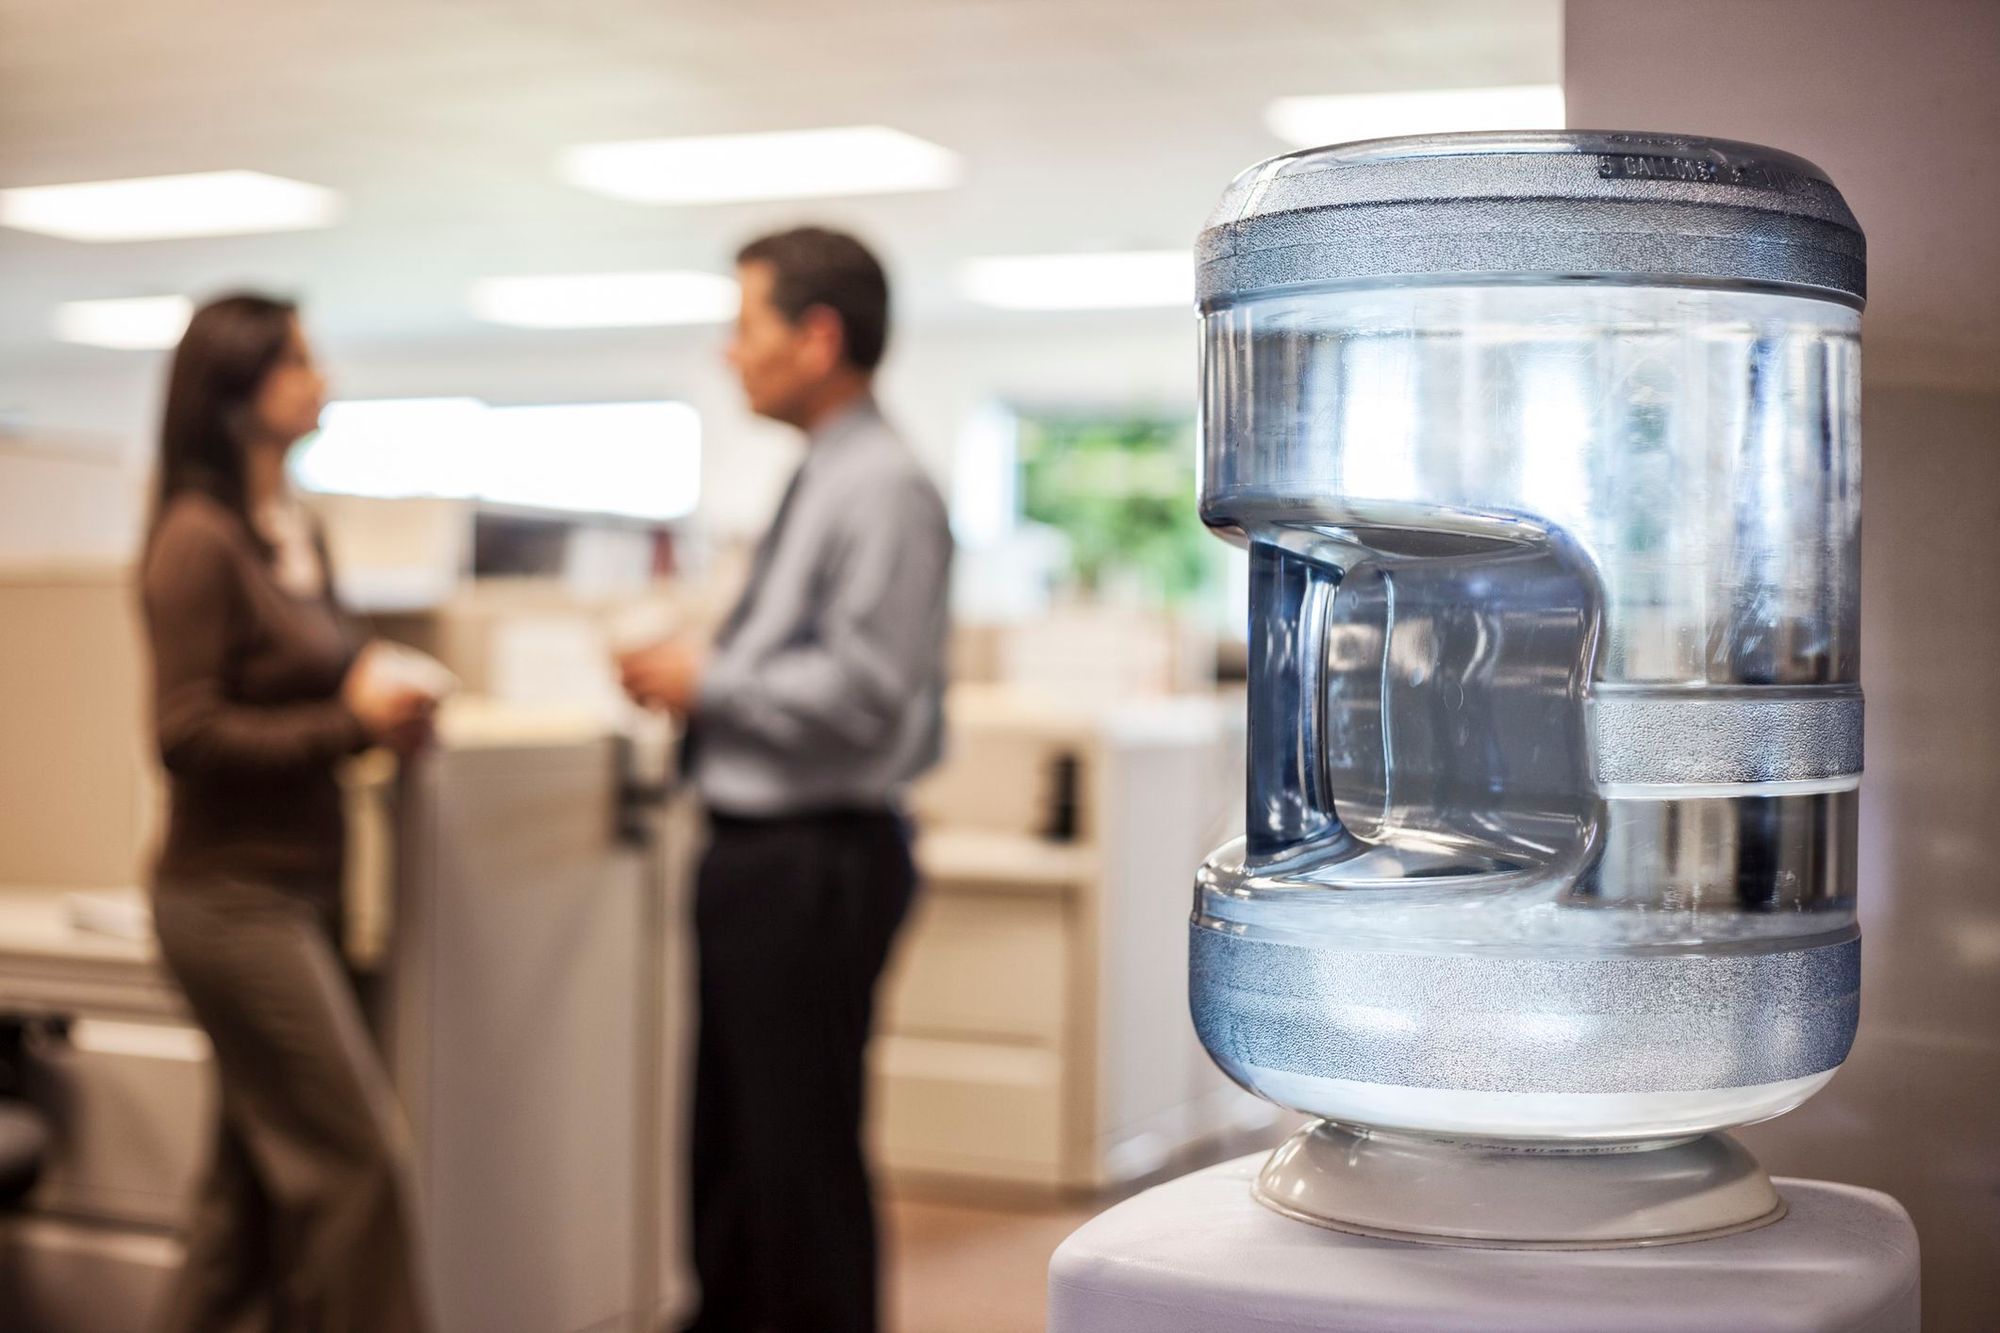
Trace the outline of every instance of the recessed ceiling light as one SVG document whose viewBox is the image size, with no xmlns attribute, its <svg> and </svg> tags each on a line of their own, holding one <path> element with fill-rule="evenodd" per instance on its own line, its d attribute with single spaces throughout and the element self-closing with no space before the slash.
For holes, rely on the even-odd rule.
<svg viewBox="0 0 2000 1333">
<path fill-rule="evenodd" d="M 170 347 L 178 342 L 192 314 L 192 302 L 182 295 L 79 301 L 57 305 L 52 326 L 56 337 L 67 342 L 125 350 L 146 350 Z"/>
<path fill-rule="evenodd" d="M 944 189 L 959 183 L 963 168 L 957 153 L 887 126 L 858 126 L 781 132 L 736 134 L 588 144 L 566 149 L 558 166 L 564 178 L 578 187 L 616 198 L 650 204 L 689 204 L 911 192 Z"/>
<path fill-rule="evenodd" d="M 723 323 L 735 318 L 739 300 L 736 283 L 728 277 L 697 271 L 642 272 L 499 277 L 478 280 L 471 294 L 471 308 L 480 318 L 497 323 L 530 328 L 609 328 Z"/>
<path fill-rule="evenodd" d="M 1562 90 L 1554 84 L 1500 87 L 1277 98 L 1266 107 L 1265 124 L 1276 137 L 1300 148 L 1403 135 L 1464 131 L 1562 128 L 1565 114 Z"/>
<path fill-rule="evenodd" d="M 87 242 L 115 242 L 297 230 L 328 226 L 340 215 L 339 194 L 323 187 L 246 170 L 225 171 L 0 190 L 0 226 Z"/>
<path fill-rule="evenodd" d="M 960 284 L 962 292 L 974 302 L 1003 309 L 1046 311 L 1191 306 L 1194 300 L 1194 272 L 1192 256 L 1186 251 L 1139 251 L 1123 252 L 992 257 L 970 260 L 961 269 Z"/>
</svg>

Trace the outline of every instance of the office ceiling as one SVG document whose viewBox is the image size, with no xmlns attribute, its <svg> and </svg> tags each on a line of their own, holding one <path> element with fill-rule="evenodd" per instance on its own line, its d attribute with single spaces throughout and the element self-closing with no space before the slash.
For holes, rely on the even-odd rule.
<svg viewBox="0 0 2000 1333">
<path fill-rule="evenodd" d="M 677 267 L 725 269 L 735 242 L 763 227 L 811 217 L 858 228 L 890 254 L 906 317 L 916 323 L 1007 320 L 964 303 L 952 286 L 956 261 L 977 254 L 1184 246 L 1233 172 L 1284 147 L 1262 127 L 1263 104 L 1276 95 L 1558 81 L 1560 0 L 626 0 L 288 0 L 283 5 L 184 0 L 0 0 L 0 187 L 244 167 L 336 187 L 347 196 L 347 220 L 331 231 L 95 246 L 0 230 L 0 409 L 10 382 L 40 374 L 73 377 L 132 354 L 52 344 L 46 330 L 60 300 L 204 291 L 245 281 L 304 293 L 322 337 L 349 347 L 544 339 L 559 347 L 565 335 L 490 328 L 466 313 L 465 290 L 480 275 Z M 969 168 L 962 188 L 930 195 L 662 209 L 598 199 L 561 183 L 552 167 L 557 151 L 572 142 L 859 123 L 886 123 L 957 149 Z"/>
</svg>

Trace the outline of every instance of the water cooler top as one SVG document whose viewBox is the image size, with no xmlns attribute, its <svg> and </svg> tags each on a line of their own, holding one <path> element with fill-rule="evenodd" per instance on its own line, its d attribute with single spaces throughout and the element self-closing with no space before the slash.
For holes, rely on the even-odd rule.
<svg viewBox="0 0 2000 1333">
<path fill-rule="evenodd" d="M 1452 277 L 1605 278 L 1646 283 L 1700 281 L 1787 286 L 1859 307 L 1865 298 L 1865 245 L 1862 229 L 1822 169 L 1797 156 L 1753 144 L 1668 134 L 1569 130 L 1452 134 L 1371 140 L 1308 150 L 1271 159 L 1244 172 L 1231 184 L 1205 226 L 1197 245 L 1198 295 L 1204 308 L 1277 288 L 1338 281 Z"/>
</svg>

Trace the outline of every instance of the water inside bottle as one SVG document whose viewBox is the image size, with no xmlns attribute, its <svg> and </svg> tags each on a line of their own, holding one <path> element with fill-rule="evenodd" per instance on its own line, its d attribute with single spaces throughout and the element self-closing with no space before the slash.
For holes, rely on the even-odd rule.
<svg viewBox="0 0 2000 1333">
<path fill-rule="evenodd" d="M 1757 692 L 1795 697 L 1855 694 L 1858 487 L 1853 312 L 1781 293 L 1606 287 L 1442 287 L 1287 295 L 1212 313 L 1204 431 L 1231 444 L 1208 452 L 1204 516 L 1249 542 L 1252 558 L 1250 789 L 1240 866 L 1225 855 L 1209 874 L 1219 912 L 1287 931 L 1381 938 L 1394 947 L 1692 947 L 1813 936 L 1852 924 L 1854 787 L 1648 787 L 1598 781 L 1592 702 L 1659 700 L 1674 707 Z"/>
</svg>

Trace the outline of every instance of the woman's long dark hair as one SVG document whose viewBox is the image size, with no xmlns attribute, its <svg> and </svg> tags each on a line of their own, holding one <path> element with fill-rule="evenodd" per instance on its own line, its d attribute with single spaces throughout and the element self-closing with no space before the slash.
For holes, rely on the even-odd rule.
<svg viewBox="0 0 2000 1333">
<path fill-rule="evenodd" d="M 174 355 L 170 370 L 161 431 L 153 519 L 154 525 L 175 496 L 190 490 L 210 496 L 241 520 L 253 541 L 262 544 L 250 519 L 244 453 L 254 401 L 264 381 L 283 356 L 298 312 L 294 302 L 255 293 L 238 293 L 210 301 L 194 313 Z"/>
</svg>

